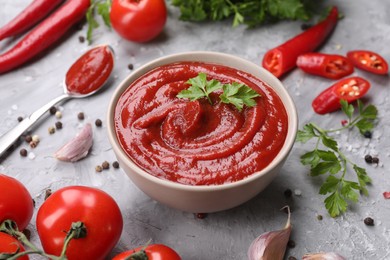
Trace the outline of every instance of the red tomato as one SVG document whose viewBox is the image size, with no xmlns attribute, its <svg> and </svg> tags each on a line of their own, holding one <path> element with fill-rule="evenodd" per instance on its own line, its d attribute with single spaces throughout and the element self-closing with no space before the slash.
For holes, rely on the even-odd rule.
<svg viewBox="0 0 390 260">
<path fill-rule="evenodd" d="M 25 250 L 22 244 L 16 239 L 10 235 L 6 234 L 7 233 L 0 232 L 0 254 L 6 254 L 4 253 L 11 254 L 17 252 L 24 252 Z M 19 257 L 18 256 L 17 260 L 28 260 L 29 258 L 26 254 L 25 256 Z"/>
<path fill-rule="evenodd" d="M 340 102 L 342 99 L 350 103 L 360 98 L 366 94 L 370 87 L 370 83 L 366 80 L 360 77 L 349 77 L 351 78 L 346 78 L 339 81 L 319 94 L 312 102 L 312 106 L 315 112 L 319 114 L 324 114 L 332 112 L 338 110 L 341 106 Z"/>
<path fill-rule="evenodd" d="M 95 260 L 104 259 L 110 252 L 119 240 L 123 226 L 123 219 L 119 208 L 113 198 L 103 191 L 95 188 L 80 186 L 70 186 L 61 189 L 53 193 L 41 206 L 37 214 L 36 224 L 39 236 L 46 254 L 60 255 L 66 233 L 64 232 L 70 229 L 72 222 L 82 221 L 85 225 L 87 230 L 86 238 L 72 239 L 69 244 L 66 254 L 68 260 L 83 259 L 91 259 Z"/>
<path fill-rule="evenodd" d="M 19 230 L 24 230 L 29 223 L 32 217 L 34 208 L 33 201 L 28 191 L 22 183 L 15 179 L 6 175 L 0 174 L 0 223 L 8 219 L 15 221 L 17 225 Z"/>
<path fill-rule="evenodd" d="M 153 245 L 148 245 L 144 250 L 146 254 L 146 258 L 140 258 L 138 259 L 153 260 L 181 260 L 181 257 L 171 248 L 167 246 L 160 244 L 151 244 Z M 144 248 L 145 247 L 138 247 L 138 248 L 124 252 L 121 253 L 115 256 L 112 260 L 122 260 L 129 259 L 128 257 L 137 252 L 138 252 Z"/>
<path fill-rule="evenodd" d="M 334 54 L 314 53 L 307 53 L 299 56 L 297 60 L 297 66 L 305 72 L 311 74 L 321 76 L 326 78 L 335 79 L 339 79 L 343 77 L 351 74 L 354 70 L 352 63 L 346 57 L 339 55 Z"/>
<path fill-rule="evenodd" d="M 356 67 L 363 70 L 377 74 L 383 75 L 388 73 L 388 65 L 386 61 L 383 57 L 378 54 L 371 51 L 363 50 L 354 50 L 356 51 L 351 51 L 347 53 L 347 56 Z"/>
<path fill-rule="evenodd" d="M 112 2 L 110 14 L 110 19 L 113 29 L 122 37 L 130 41 L 139 42 L 146 42 L 151 40 L 161 33 L 164 27 L 167 17 L 167 10 L 164 0 L 113 0 Z"/>
</svg>

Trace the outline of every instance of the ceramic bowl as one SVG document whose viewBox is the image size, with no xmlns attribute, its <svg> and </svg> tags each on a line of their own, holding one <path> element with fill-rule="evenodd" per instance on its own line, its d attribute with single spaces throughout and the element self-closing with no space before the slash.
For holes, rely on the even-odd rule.
<svg viewBox="0 0 390 260">
<path fill-rule="evenodd" d="M 119 85 L 114 93 L 109 105 L 107 116 L 108 128 L 108 136 L 119 163 L 121 167 L 137 187 L 153 199 L 161 203 L 173 208 L 188 212 L 197 213 L 208 213 L 220 211 L 235 207 L 251 199 L 264 189 L 276 176 L 282 167 L 292 148 L 296 137 L 298 120 L 295 106 L 293 101 L 288 93 L 280 81 L 270 73 L 258 65 L 239 57 L 227 54 L 214 52 L 189 52 L 171 55 L 159 58 L 148 63 L 133 72 L 124 80 Z M 265 82 L 279 95 L 286 109 L 288 116 L 288 130 L 285 142 L 281 150 L 270 164 L 262 170 L 253 174 L 242 180 L 231 183 L 219 185 L 201 186 L 193 186 L 181 184 L 155 177 L 145 171 L 136 165 L 126 154 L 122 149 L 116 135 L 114 125 L 114 113 L 117 102 L 120 96 L 129 86 L 132 82 L 147 72 L 162 65 L 185 61 L 195 61 L 219 64 L 241 70 L 251 74 Z"/>
</svg>

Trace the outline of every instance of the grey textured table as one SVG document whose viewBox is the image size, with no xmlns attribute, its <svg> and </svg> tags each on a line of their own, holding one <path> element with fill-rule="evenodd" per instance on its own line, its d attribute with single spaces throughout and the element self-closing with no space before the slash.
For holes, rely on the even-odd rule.
<svg viewBox="0 0 390 260">
<path fill-rule="evenodd" d="M 285 224 L 286 215 L 279 210 L 286 204 L 291 204 L 293 229 L 291 238 L 297 245 L 287 250 L 286 256 L 302 257 L 306 252 L 335 251 L 350 259 L 390 259 L 390 200 L 385 200 L 382 193 L 390 190 L 390 174 L 388 162 L 390 155 L 390 132 L 385 130 L 390 126 L 389 90 L 389 77 L 377 76 L 357 70 L 353 74 L 365 77 L 373 84 L 367 99 L 379 108 L 379 122 L 371 139 L 364 139 L 352 131 L 338 136 L 342 149 L 358 164 L 366 168 L 374 183 L 368 187 L 369 195 L 350 207 L 347 213 L 337 218 L 330 218 L 323 205 L 323 197 L 318 194 L 319 180 L 308 176 L 308 169 L 300 164 L 299 157 L 310 147 L 296 143 L 282 171 L 267 189 L 250 201 L 234 209 L 208 215 L 205 219 L 198 219 L 192 214 L 174 210 L 153 201 L 136 188 L 122 171 L 113 169 L 99 173 L 95 172 L 95 166 L 105 161 L 114 162 L 115 157 L 108 141 L 105 121 L 107 106 L 116 85 L 129 74 L 128 64 L 134 64 L 134 69 L 155 58 L 174 53 L 195 50 L 205 50 L 231 53 L 259 64 L 265 51 L 301 32 L 301 22 L 284 22 L 251 30 L 241 27 L 232 29 L 229 22 L 196 24 L 178 21 L 178 9 L 171 7 L 164 34 L 149 44 L 137 44 L 124 41 L 113 32 L 103 27 L 97 30 L 94 37 L 94 44 L 105 43 L 112 45 L 116 53 L 116 64 L 113 79 L 109 87 L 98 95 L 82 100 L 72 100 L 61 105 L 63 129 L 50 136 L 47 129 L 56 123 L 55 116 L 48 116 L 31 132 L 40 136 L 42 142 L 34 149 L 30 149 L 30 158 L 22 158 L 17 151 L 22 147 L 28 147 L 24 143 L 0 163 L 0 171 L 16 178 L 25 184 L 36 201 L 36 208 L 32 222 L 28 227 L 32 232 L 32 241 L 39 243 L 34 223 L 37 209 L 42 204 L 46 188 L 54 190 L 64 186 L 77 184 L 97 187 L 106 191 L 113 196 L 120 206 L 125 223 L 121 239 L 113 253 L 144 244 L 150 238 L 156 243 L 164 243 L 176 249 L 184 259 L 246 259 L 246 252 L 252 240 L 261 233 L 281 228 Z M 88 47 L 86 43 L 79 43 L 78 36 L 85 35 L 86 26 L 80 31 L 74 31 L 44 55 L 19 69 L 0 76 L 0 135 L 17 123 L 17 117 L 27 115 L 62 92 L 61 82 L 67 69 Z M 376 0 L 334 1 L 328 2 L 336 4 L 346 16 L 339 23 L 331 38 L 322 49 L 323 52 L 344 54 L 351 49 L 369 49 L 380 53 L 390 62 L 390 15 L 390 1 Z M 334 81 L 307 75 L 296 69 L 282 80 L 296 103 L 300 120 L 300 127 L 311 120 L 326 128 L 338 127 L 343 118 L 341 113 L 322 116 L 316 115 L 311 108 L 311 100 Z M 85 112 L 85 122 L 93 122 L 99 118 L 103 120 L 103 128 L 94 128 L 94 142 L 92 154 L 78 163 L 63 163 L 51 157 L 56 150 L 79 131 L 82 124 L 77 118 L 78 112 Z M 25 0 L 5 0 L 0 11 L 0 26 L 13 17 L 30 1 Z M 365 164 L 363 157 L 368 153 L 379 156 L 380 162 L 377 166 Z M 286 189 L 301 192 L 301 196 L 293 195 L 291 199 L 286 199 L 283 194 Z M 375 226 L 366 226 L 362 220 L 369 215 L 375 219 Z M 11 43 L 6 40 L 0 43 L 0 50 L 4 51 Z M 317 220 L 317 215 L 325 216 L 322 221 Z"/>
</svg>

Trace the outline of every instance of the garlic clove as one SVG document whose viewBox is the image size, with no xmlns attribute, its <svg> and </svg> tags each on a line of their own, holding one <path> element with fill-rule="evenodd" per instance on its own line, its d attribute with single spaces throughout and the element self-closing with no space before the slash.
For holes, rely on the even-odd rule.
<svg viewBox="0 0 390 260">
<path fill-rule="evenodd" d="M 321 253 L 307 254 L 302 257 L 303 260 L 344 260 L 346 259 L 342 256 L 336 253 L 332 252 L 327 252 L 329 253 Z"/>
<path fill-rule="evenodd" d="M 283 259 L 290 236 L 292 228 L 290 222 L 290 216 L 291 214 L 288 206 L 287 205 L 288 213 L 288 219 L 286 225 L 283 229 L 275 231 L 266 232 L 256 238 L 251 244 L 248 251 L 248 260 L 281 260 Z"/>
<path fill-rule="evenodd" d="M 93 141 L 92 126 L 88 122 L 83 128 L 78 135 L 71 140 L 63 146 L 57 151 L 55 152 L 54 157 L 58 159 L 58 160 L 70 162 L 75 162 L 87 156 L 92 145 Z"/>
</svg>

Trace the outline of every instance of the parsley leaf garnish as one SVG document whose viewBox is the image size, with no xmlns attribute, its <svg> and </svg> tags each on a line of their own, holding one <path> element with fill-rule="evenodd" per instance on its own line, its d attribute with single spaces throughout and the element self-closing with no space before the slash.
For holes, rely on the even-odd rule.
<svg viewBox="0 0 390 260">
<path fill-rule="evenodd" d="M 217 80 L 213 79 L 211 80 L 207 80 L 207 75 L 204 73 L 199 73 L 196 77 L 189 79 L 186 83 L 191 86 L 187 89 L 180 91 L 177 96 L 179 98 L 187 98 L 193 101 L 202 98 L 206 98 L 211 105 L 212 103 L 210 96 L 211 93 L 222 89 L 223 93 L 219 96 L 222 103 L 232 104 L 240 111 L 242 110 L 244 105 L 251 107 L 255 106 L 256 102 L 253 98 L 260 96 L 257 92 L 246 85 L 241 83 L 234 82 L 230 84 L 223 84 Z"/>
<path fill-rule="evenodd" d="M 339 148 L 336 140 L 328 134 L 332 132 L 356 128 L 364 135 L 368 131 L 372 131 L 377 115 L 377 108 L 373 105 L 364 106 L 360 100 L 357 101 L 358 110 L 356 116 L 354 116 L 356 111 L 353 105 L 349 104 L 344 100 L 340 100 L 342 110 L 348 119 L 347 123 L 342 128 L 333 130 L 325 130 L 313 123 L 306 124 L 303 129 L 298 131 L 296 141 L 305 143 L 313 139 L 317 141 L 314 149 L 305 153 L 301 157 L 301 164 L 310 166 L 310 176 L 328 175 L 325 181 L 320 187 L 319 194 L 327 196 L 324 201 L 326 209 L 332 217 L 338 216 L 347 210 L 348 202 L 357 202 L 359 197 L 359 191 L 364 195 L 368 195 L 367 184 L 371 183 L 371 179 L 367 174 L 366 170 L 351 162 Z M 351 181 L 346 179 L 346 174 L 351 167 L 347 165 L 351 165 L 356 175 L 357 181 Z M 320 149 L 321 145 L 325 149 Z"/>
<path fill-rule="evenodd" d="M 86 16 L 86 18 L 88 26 L 87 33 L 87 37 L 86 37 L 89 44 L 91 44 L 92 40 L 92 36 L 93 30 L 99 27 L 99 24 L 95 17 L 95 13 L 97 12 L 97 14 L 101 16 L 105 25 L 109 28 L 111 28 L 111 24 L 109 14 L 110 16 L 111 0 L 91 0 L 91 4 L 87 11 Z"/>
</svg>

